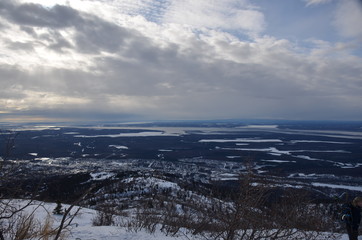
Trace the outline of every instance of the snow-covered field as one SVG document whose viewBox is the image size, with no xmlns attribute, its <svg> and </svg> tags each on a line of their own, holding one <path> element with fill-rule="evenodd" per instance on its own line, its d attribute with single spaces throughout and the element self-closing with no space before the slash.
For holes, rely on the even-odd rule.
<svg viewBox="0 0 362 240">
<path fill-rule="evenodd" d="M 66 239 L 83 240 L 166 240 L 177 239 L 182 240 L 201 239 L 196 236 L 188 234 L 183 235 L 182 233 L 177 236 L 168 236 L 159 231 L 151 234 L 143 230 L 135 232 L 130 232 L 125 228 L 114 226 L 93 226 L 92 222 L 96 215 L 96 211 L 88 208 L 81 208 L 77 215 L 75 217 L 69 229 L 70 231 L 67 235 Z M 33 205 L 27 208 L 26 211 L 35 213 L 35 219 L 42 221 L 50 217 L 53 227 L 57 227 L 60 223 L 62 216 L 51 214 L 57 204 L 53 203 L 45 203 L 41 202 Z M 26 201 L 20 200 L 13 200 L 17 204 L 22 205 L 26 203 Z M 338 240 L 348 240 L 348 236 L 344 233 Z M 78 209 L 74 207 L 72 211 L 74 212 Z M 66 208 L 70 206 L 66 205 L 62 206 Z M 358 239 L 362 239 L 361 235 Z"/>
</svg>

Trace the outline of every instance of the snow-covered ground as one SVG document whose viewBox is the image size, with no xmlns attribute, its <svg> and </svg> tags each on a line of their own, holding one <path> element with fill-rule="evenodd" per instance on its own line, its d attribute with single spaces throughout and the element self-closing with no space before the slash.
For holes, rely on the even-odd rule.
<svg viewBox="0 0 362 240">
<path fill-rule="evenodd" d="M 131 232 L 126 230 L 125 228 L 113 226 L 92 226 L 92 220 L 96 215 L 96 211 L 89 209 L 81 209 L 79 216 L 76 217 L 68 239 L 87 240 L 150 240 L 166 240 L 175 239 L 175 237 L 170 236 L 166 236 L 162 232 L 158 232 L 151 234 L 147 232 L 142 230 L 137 232 Z M 176 239 L 188 239 L 180 237 Z M 51 207 L 55 207 L 54 203 Z"/>
<path fill-rule="evenodd" d="M 159 231 L 151 234 L 143 230 L 135 232 L 130 232 L 125 228 L 114 226 L 93 226 L 92 223 L 97 214 L 95 210 L 85 208 L 81 208 L 77 215 L 75 217 L 69 229 L 70 231 L 67 235 L 66 239 L 83 240 L 162 240 L 181 239 L 179 240 L 188 239 L 193 239 L 192 236 L 184 237 L 186 236 L 167 236 L 163 233 Z M 58 227 L 62 218 L 62 215 L 57 215 L 51 214 L 56 206 L 56 203 L 50 203 L 36 202 L 24 210 L 28 213 L 35 212 L 35 218 L 41 222 L 44 222 L 45 220 L 50 218 L 50 222 L 52 222 L 54 228 Z M 13 203 L 20 206 L 25 204 L 29 201 L 17 200 L 13 200 Z M 71 213 L 72 214 L 79 208 L 74 206 Z M 62 208 L 67 208 L 70 206 L 64 204 Z"/>
<path fill-rule="evenodd" d="M 83 240 L 144 240 L 172 240 L 177 239 L 182 240 L 201 239 L 189 234 L 182 235 L 182 233 L 177 236 L 168 236 L 159 231 L 151 234 L 143 230 L 136 232 L 130 232 L 125 228 L 114 226 L 93 226 L 92 222 L 96 215 L 96 211 L 88 208 L 81 208 L 71 224 L 70 233 L 68 234 L 66 239 Z M 42 221 L 50 217 L 53 227 L 57 227 L 61 220 L 62 216 L 51 214 L 57 204 L 53 203 L 42 203 L 36 204 L 26 209 L 27 212 L 35 212 L 35 219 Z M 344 233 L 338 240 L 348 240 L 348 236 Z M 17 204 L 21 205 L 26 203 L 26 201 L 18 200 L 14 200 Z M 78 209 L 74 206 L 73 212 Z M 66 205 L 62 206 L 66 208 L 70 206 Z M 358 239 L 362 240 L 362 235 Z"/>
</svg>

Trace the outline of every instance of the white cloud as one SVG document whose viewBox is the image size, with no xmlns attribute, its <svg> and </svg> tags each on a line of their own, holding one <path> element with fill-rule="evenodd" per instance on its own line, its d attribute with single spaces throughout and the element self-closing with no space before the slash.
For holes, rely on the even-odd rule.
<svg viewBox="0 0 362 240">
<path fill-rule="evenodd" d="M 316 5 L 323 4 L 333 1 L 331 0 L 305 0 L 307 6 Z"/>
<path fill-rule="evenodd" d="M 185 24 L 199 28 L 206 27 L 216 29 L 240 30 L 250 33 L 260 33 L 264 28 L 265 22 L 263 14 L 245 1 L 225 0 L 227 1 L 202 1 L 180 0 L 178 1 L 172 1 L 164 16 L 164 21 L 172 23 Z"/>
<path fill-rule="evenodd" d="M 21 0 L 22 3 L 32 3 L 41 4 L 49 8 L 55 6 L 56 4 L 69 6 L 78 10 L 96 15 L 102 18 L 124 24 L 126 23 L 135 24 L 130 22 L 129 16 L 136 17 L 141 16 L 151 21 L 159 23 L 168 23 L 185 24 L 197 28 L 208 28 L 243 31 L 248 34 L 257 34 L 262 32 L 266 25 L 263 13 L 256 7 L 247 0 L 235 0 L 213 1 L 199 0 L 201 1 L 183 0 L 167 0 L 163 1 L 143 0 L 124 0 L 120 1 L 112 0 L 101 0 L 97 1 L 91 0 L 74 0 L 70 1 L 60 0 L 45 1 L 37 0 Z"/>
<path fill-rule="evenodd" d="M 341 35 L 347 37 L 356 37 L 360 39 L 360 43 L 362 40 L 362 28 L 360 23 L 362 22 L 362 2 L 358 0 L 344 0 L 339 2 L 336 12 L 335 19 L 334 23 L 338 30 Z"/>
</svg>

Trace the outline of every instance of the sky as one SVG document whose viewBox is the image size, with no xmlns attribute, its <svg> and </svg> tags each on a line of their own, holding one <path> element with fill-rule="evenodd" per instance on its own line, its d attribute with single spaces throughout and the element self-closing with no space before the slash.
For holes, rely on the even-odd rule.
<svg viewBox="0 0 362 240">
<path fill-rule="evenodd" d="M 246 119 L 320 120 L 362 120 L 362 0 L 147 0 L 0 0 L 0 122 L 103 121 Z"/>
</svg>

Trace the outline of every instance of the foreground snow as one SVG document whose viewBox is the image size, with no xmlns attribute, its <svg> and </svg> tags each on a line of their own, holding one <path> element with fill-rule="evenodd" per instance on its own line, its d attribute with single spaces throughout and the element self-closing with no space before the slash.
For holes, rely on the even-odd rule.
<svg viewBox="0 0 362 240">
<path fill-rule="evenodd" d="M 66 239 L 83 240 L 121 240 L 167 240 L 176 239 L 183 240 L 200 239 L 192 235 L 167 236 L 163 233 L 159 231 L 151 234 L 143 230 L 136 232 L 127 231 L 125 228 L 113 226 L 93 226 L 92 222 L 96 215 L 96 211 L 91 209 L 81 208 L 77 215 L 75 217 L 71 225 L 70 232 Z M 57 205 L 54 203 L 38 203 L 26 209 L 27 212 L 35 212 L 35 218 L 42 222 L 43 220 L 50 217 L 54 227 L 59 226 L 62 216 L 52 214 L 52 212 Z M 348 236 L 344 233 L 339 240 L 348 240 Z M 20 205 L 25 204 L 25 201 L 19 200 L 14 200 Z M 72 212 L 74 213 L 78 208 L 74 208 Z M 70 206 L 66 205 L 62 206 L 66 208 Z M 362 240 L 362 235 L 358 239 Z"/>
<path fill-rule="evenodd" d="M 98 213 L 94 210 L 82 207 L 75 217 L 69 229 L 70 231 L 66 239 L 85 240 L 133 240 L 162 240 L 181 239 L 179 240 L 188 239 L 195 239 L 191 236 L 186 237 L 184 236 L 167 236 L 163 233 L 159 231 L 155 233 L 151 234 L 143 230 L 136 232 L 130 232 L 125 228 L 114 226 L 93 226 L 92 222 Z M 37 202 L 29 206 L 25 211 L 29 213 L 35 212 L 35 218 L 43 223 L 45 219 L 50 218 L 54 228 L 55 227 L 59 226 L 62 216 L 51 214 L 57 204 L 53 203 L 42 203 Z M 25 205 L 28 201 L 18 200 L 13 200 L 14 203 L 20 206 Z M 78 208 L 74 207 L 71 212 L 72 215 Z M 67 208 L 70 206 L 64 204 L 62 208 Z"/>
<path fill-rule="evenodd" d="M 175 237 L 170 236 L 166 236 L 161 232 L 157 232 L 154 234 L 150 234 L 145 231 L 133 232 L 126 231 L 126 229 L 124 228 L 112 226 L 92 226 L 92 219 L 95 217 L 96 213 L 94 210 L 88 209 L 81 209 L 79 217 L 78 215 L 74 222 L 69 239 L 94 240 L 121 240 L 166 240 L 175 239 Z M 176 239 L 189 239 L 187 238 L 179 237 Z M 54 207 L 54 205 L 51 206 Z"/>
</svg>

